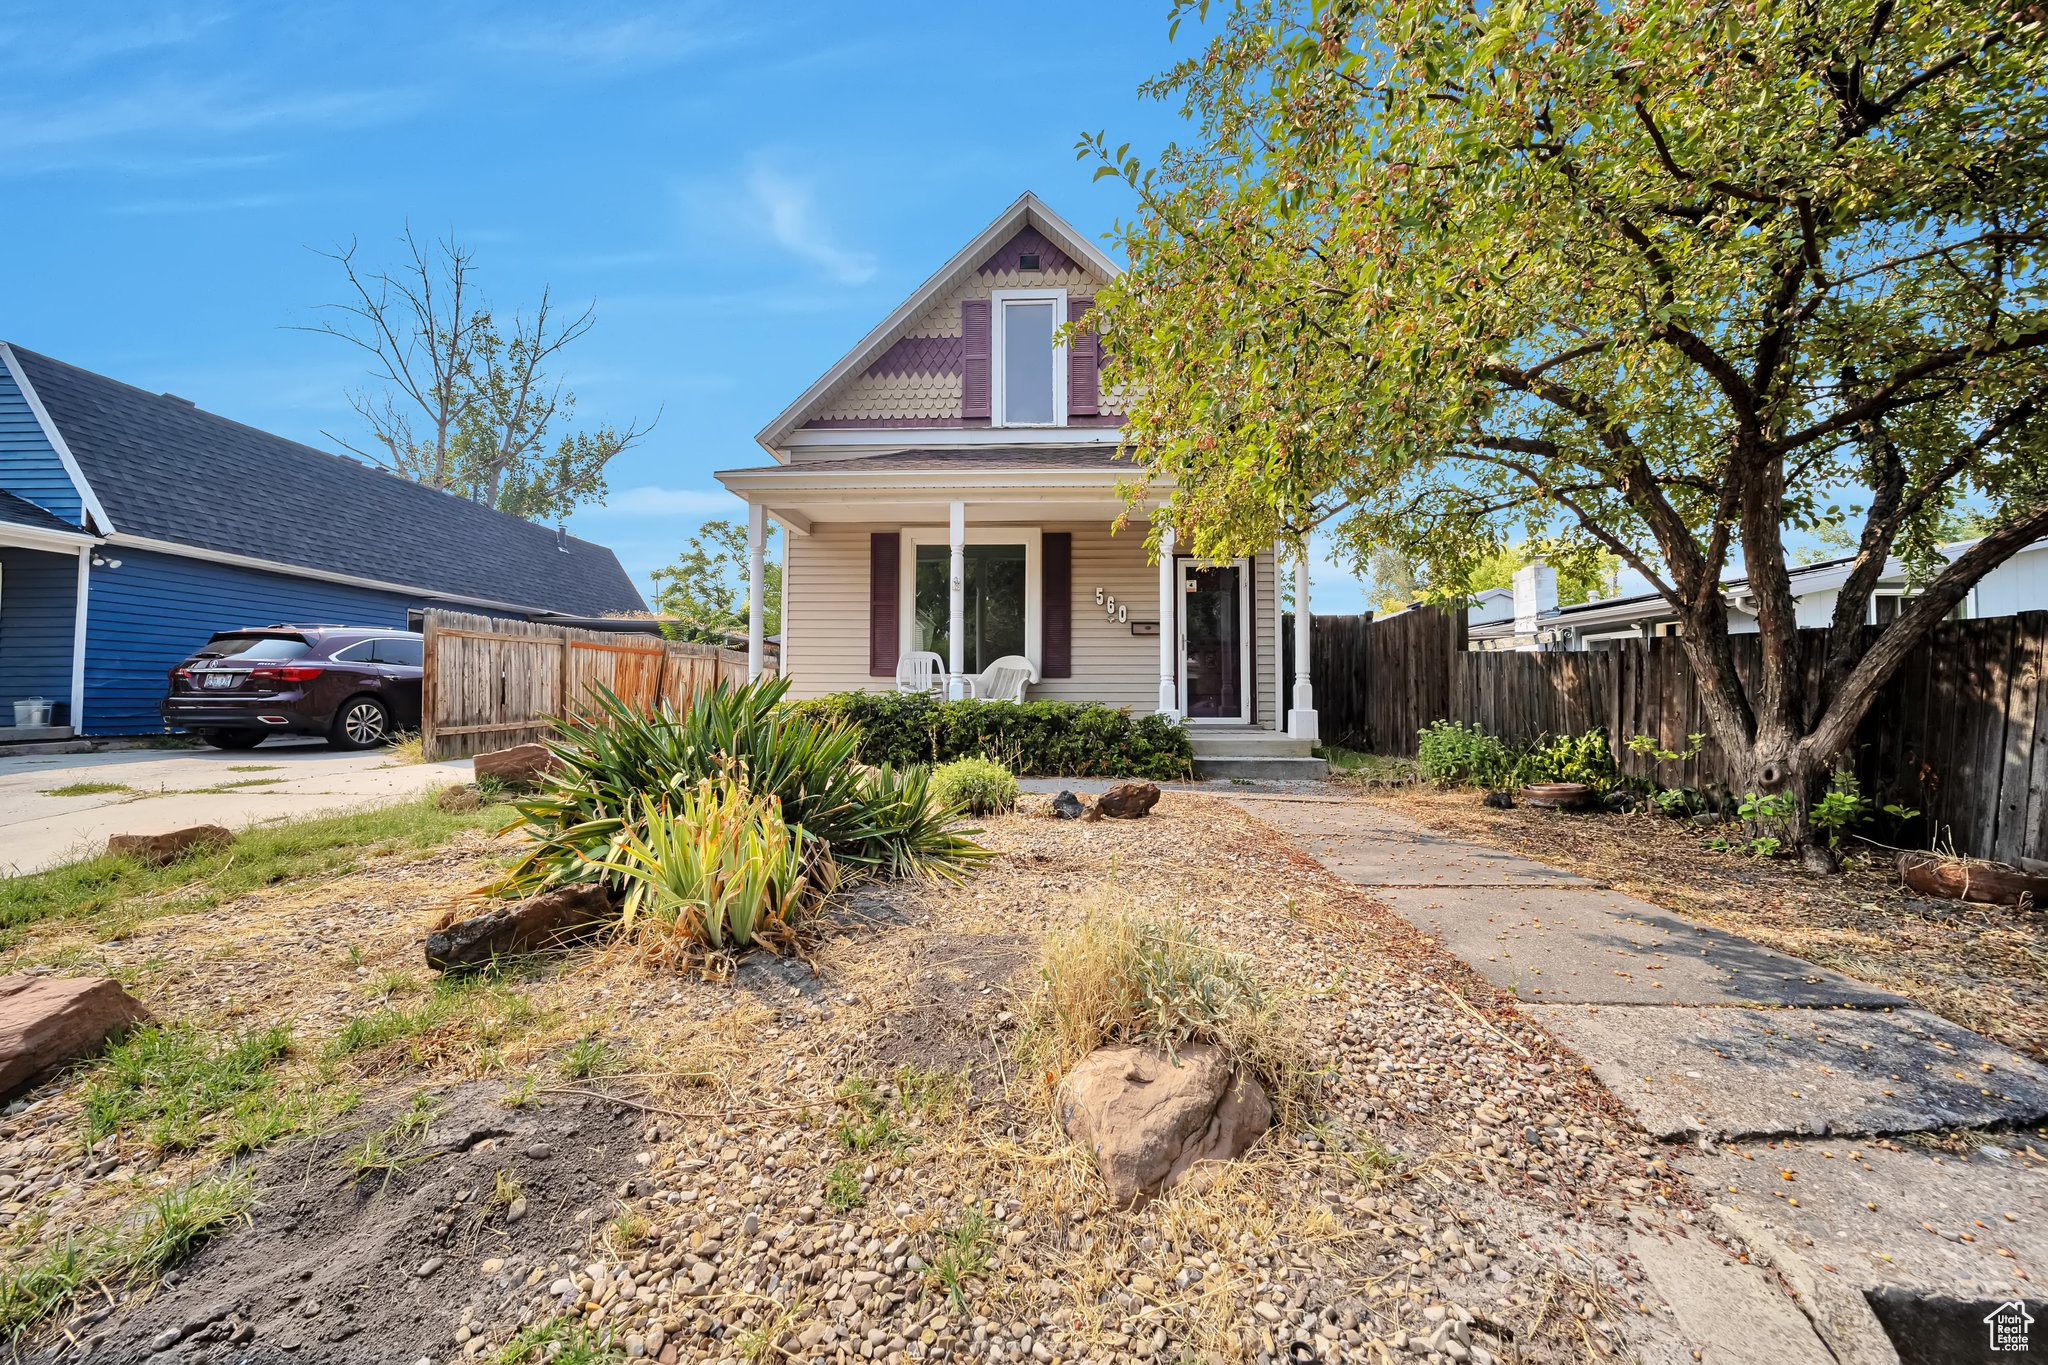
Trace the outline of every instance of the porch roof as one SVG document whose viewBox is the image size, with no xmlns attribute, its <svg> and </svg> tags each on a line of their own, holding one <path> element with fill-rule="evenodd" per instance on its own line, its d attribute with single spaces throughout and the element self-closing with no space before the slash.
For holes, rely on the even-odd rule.
<svg viewBox="0 0 2048 1365">
<path fill-rule="evenodd" d="M 761 506 L 792 531 L 805 535 L 815 522 L 930 520 L 934 509 L 955 500 L 970 503 L 970 520 L 987 523 L 1113 518 L 1127 506 L 1119 486 L 1145 477 L 1143 467 L 1116 457 L 1116 447 L 1105 443 L 1070 447 L 1016 448 L 920 448 L 867 456 L 725 470 L 714 475 L 722 485 L 746 501 Z"/>
<path fill-rule="evenodd" d="M 97 538 L 34 504 L 4 491 L 0 491 L 0 543 L 23 545 L 32 548 L 66 548 L 91 543 Z"/>
</svg>

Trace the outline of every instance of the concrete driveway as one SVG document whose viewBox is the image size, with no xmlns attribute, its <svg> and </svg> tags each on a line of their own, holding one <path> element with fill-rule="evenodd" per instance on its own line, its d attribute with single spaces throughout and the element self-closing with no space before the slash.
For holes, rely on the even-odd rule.
<svg viewBox="0 0 2048 1365">
<path fill-rule="evenodd" d="M 108 834 L 157 833 L 207 822 L 235 828 L 380 803 L 470 780 L 468 760 L 437 764 L 399 764 L 386 751 L 338 752 L 317 741 L 273 740 L 252 751 L 132 749 L 85 754 L 0 756 L 0 875 L 21 874 L 98 852 Z M 75 790 L 100 785 L 106 790 Z"/>
</svg>

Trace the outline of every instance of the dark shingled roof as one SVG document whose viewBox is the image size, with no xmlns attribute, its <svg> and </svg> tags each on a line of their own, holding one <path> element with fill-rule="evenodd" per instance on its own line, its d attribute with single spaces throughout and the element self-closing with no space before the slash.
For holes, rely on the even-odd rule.
<svg viewBox="0 0 2048 1365">
<path fill-rule="evenodd" d="M 18 347 L 13 351 L 117 531 L 334 574 L 404 585 L 428 594 L 478 599 L 583 616 L 645 609 L 645 603 L 610 549 L 571 536 L 560 551 L 554 530 L 201 410 L 185 400 L 141 390 Z"/>
<path fill-rule="evenodd" d="M 794 462 L 788 465 L 759 467 L 808 472 L 910 470 L 1090 470 L 1120 467 L 1136 471 L 1141 467 L 1129 460 L 1117 460 L 1118 445 L 1107 442 L 1067 447 L 976 447 L 904 450 L 862 457 Z"/>
<path fill-rule="evenodd" d="M 0 491 L 0 524 L 10 524 L 42 530 L 79 534 L 80 528 L 64 521 L 36 505 L 4 491 Z"/>
</svg>

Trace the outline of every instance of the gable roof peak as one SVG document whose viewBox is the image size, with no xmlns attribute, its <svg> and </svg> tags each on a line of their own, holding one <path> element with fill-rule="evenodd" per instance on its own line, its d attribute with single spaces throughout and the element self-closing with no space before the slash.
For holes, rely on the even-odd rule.
<svg viewBox="0 0 2048 1365">
<path fill-rule="evenodd" d="M 780 443 L 803 422 L 805 412 L 849 376 L 857 373 L 889 347 L 896 335 L 956 281 L 980 269 L 1021 230 L 1031 227 L 1076 263 L 1110 280 L 1123 271 L 1103 250 L 1045 204 L 1033 191 L 1024 191 L 756 435 L 757 443 L 774 456 Z"/>
</svg>

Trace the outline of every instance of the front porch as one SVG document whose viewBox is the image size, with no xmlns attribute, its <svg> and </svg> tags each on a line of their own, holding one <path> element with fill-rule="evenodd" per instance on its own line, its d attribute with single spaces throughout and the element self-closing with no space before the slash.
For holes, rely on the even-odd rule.
<svg viewBox="0 0 2048 1365">
<path fill-rule="evenodd" d="M 1316 717 L 1305 680 L 1294 697 L 1282 697 L 1281 574 L 1291 566 L 1279 547 L 1220 564 L 1174 553 L 1170 528 L 1154 554 L 1144 506 L 1131 510 L 1117 487 L 1132 471 L 1112 463 L 1115 447 L 1106 441 L 1089 448 L 900 452 L 723 472 L 719 480 L 750 504 L 750 655 L 758 670 L 763 654 L 763 568 L 769 522 L 785 530 L 781 664 L 796 697 L 895 689 L 906 656 L 922 655 L 944 696 L 971 695 L 969 681 L 998 660 L 1026 659 L 1033 675 L 1024 699 L 1102 703 L 1135 712 L 1156 712 L 1187 721 L 1206 759 L 1238 771 L 1266 762 L 1308 767 Z M 1294 642 L 1305 661 L 1307 634 Z"/>
<path fill-rule="evenodd" d="M 68 739 L 78 731 L 83 704 L 83 654 L 87 588 L 92 539 L 24 501 L 0 493 L 0 745 Z M 31 710 L 48 709 L 47 721 L 17 724 L 16 702 L 32 703 Z"/>
</svg>

